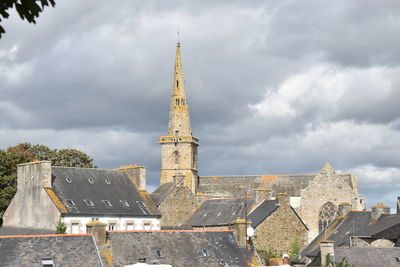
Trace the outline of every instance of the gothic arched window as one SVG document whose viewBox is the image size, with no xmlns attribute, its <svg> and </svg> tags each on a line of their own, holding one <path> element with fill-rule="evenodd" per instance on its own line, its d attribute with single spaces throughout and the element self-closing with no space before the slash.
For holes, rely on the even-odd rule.
<svg viewBox="0 0 400 267">
<path fill-rule="evenodd" d="M 337 216 L 338 211 L 337 206 L 330 202 L 326 202 L 320 209 L 319 216 L 319 232 L 320 232 L 328 226 L 330 222 L 332 222 Z"/>
<path fill-rule="evenodd" d="M 174 164 L 179 164 L 179 152 L 177 151 L 176 150 L 173 154 Z"/>
</svg>

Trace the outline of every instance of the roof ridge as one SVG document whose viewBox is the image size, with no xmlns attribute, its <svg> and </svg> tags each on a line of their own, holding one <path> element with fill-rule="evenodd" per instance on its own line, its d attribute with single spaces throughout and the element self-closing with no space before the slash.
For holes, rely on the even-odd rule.
<svg viewBox="0 0 400 267">
<path fill-rule="evenodd" d="M 90 167 L 77 167 L 61 166 L 51 166 L 51 168 L 55 168 L 62 169 L 60 168 L 73 169 L 86 169 L 91 170 L 104 171 L 108 171 L 115 172 L 124 173 L 123 171 L 119 171 L 114 169 L 106 169 Z"/>
<path fill-rule="evenodd" d="M 219 230 L 215 229 L 211 229 L 207 230 L 118 230 L 106 231 L 112 233 L 117 232 L 115 233 L 133 232 L 152 232 L 150 233 L 157 232 L 233 232 L 233 230 L 223 229 Z"/>
<path fill-rule="evenodd" d="M 0 236 L 0 238 L 22 238 L 39 237 L 58 237 L 75 236 L 92 236 L 92 234 L 46 234 L 42 234 L 40 235 L 16 235 Z"/>
</svg>

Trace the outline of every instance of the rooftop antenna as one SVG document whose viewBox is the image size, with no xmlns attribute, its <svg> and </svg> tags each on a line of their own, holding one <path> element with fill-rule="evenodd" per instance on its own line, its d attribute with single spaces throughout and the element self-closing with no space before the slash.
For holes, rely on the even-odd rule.
<svg viewBox="0 0 400 267">
<path fill-rule="evenodd" d="M 179 27 L 177 30 L 177 42 L 180 43 L 180 36 Z"/>
</svg>

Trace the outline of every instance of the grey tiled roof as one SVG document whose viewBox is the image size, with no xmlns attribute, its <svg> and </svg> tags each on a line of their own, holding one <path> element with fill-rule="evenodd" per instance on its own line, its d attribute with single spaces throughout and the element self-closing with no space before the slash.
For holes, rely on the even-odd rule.
<svg viewBox="0 0 400 267">
<path fill-rule="evenodd" d="M 334 253 L 336 262 L 340 262 L 345 257 L 349 264 L 353 264 L 357 267 L 376 267 L 380 266 L 391 267 L 396 267 L 400 266 L 400 263 L 396 259 L 396 257 L 400 258 L 400 247 L 388 248 L 362 247 L 340 247 L 335 249 Z"/>
<path fill-rule="evenodd" d="M 151 195 L 151 198 L 152 200 L 155 204 L 157 206 L 167 197 L 169 193 L 173 190 L 174 186 L 172 182 L 168 182 L 170 183 L 165 183 L 160 185 Z"/>
<path fill-rule="evenodd" d="M 8 226 L 4 226 L 0 228 L 0 236 L 19 235 L 37 235 L 54 234 L 55 230 L 55 228 L 53 231 L 46 229 L 38 229 L 28 228 L 12 227 Z"/>
<path fill-rule="evenodd" d="M 23 266 L 42 267 L 42 259 L 52 259 L 54 263 L 54 266 L 102 266 L 98 252 L 92 235 L 79 235 L 77 236 L 42 236 L 20 237 L 0 237 L 0 265 L 5 267 Z"/>
<path fill-rule="evenodd" d="M 335 246 L 350 246 L 350 236 L 353 236 L 355 232 L 364 227 L 368 225 L 371 220 L 371 212 L 367 212 L 351 211 L 346 216 L 337 218 L 328 225 L 312 242 L 308 244 L 306 248 L 301 251 L 300 256 L 315 257 L 319 256 L 320 250 L 320 241 L 325 240 L 329 240 L 334 241 Z M 301 259 L 298 256 L 297 259 Z"/>
<path fill-rule="evenodd" d="M 199 208 L 195 212 L 192 216 L 185 224 L 193 226 L 215 226 L 228 225 L 233 223 L 235 219 L 240 218 L 244 218 L 245 214 L 244 206 L 247 200 L 248 212 L 254 203 L 254 198 L 220 198 L 218 199 L 213 199 L 205 200 Z"/>
<path fill-rule="evenodd" d="M 154 263 L 163 264 L 170 264 L 173 266 L 205 266 L 209 267 L 220 266 L 244 266 L 244 248 L 238 246 L 234 237 L 233 232 L 229 231 L 157 231 L 147 232 L 139 231 L 137 232 L 110 232 L 110 237 L 113 257 L 113 261 L 116 267 L 137 263 L 140 258 L 146 258 L 148 264 Z M 157 257 L 156 250 L 160 250 L 160 257 Z"/>
<path fill-rule="evenodd" d="M 52 188 L 57 196 L 64 204 L 68 210 L 68 214 L 75 214 L 96 215 L 101 214 L 110 215 L 133 216 L 150 216 L 159 215 L 158 210 L 154 207 L 150 207 L 140 208 L 140 202 L 144 202 L 136 188 L 125 173 L 116 171 L 83 168 L 52 167 Z M 85 199 L 90 201 L 94 204 L 91 208 L 85 203 Z M 68 205 L 68 199 L 74 202 L 74 206 Z M 110 207 L 106 206 L 105 200 L 111 203 Z M 123 201 L 127 202 L 130 206 L 123 206 Z"/>
<path fill-rule="evenodd" d="M 355 236 L 363 237 L 376 238 L 395 239 L 399 238 L 400 234 L 400 215 L 396 214 L 391 215 L 382 215 L 377 221 L 372 223 L 356 232 Z"/>
<path fill-rule="evenodd" d="M 253 189 L 264 187 L 270 188 L 274 194 L 285 192 L 292 196 L 300 196 L 300 191 L 308 186 L 310 182 L 315 178 L 316 174 L 306 174 L 304 175 L 254 175 L 210 176 L 200 176 L 199 181 L 198 192 L 209 194 L 230 195 L 235 196 L 249 194 L 253 194 Z M 351 186 L 352 186 L 350 174 L 338 174 Z"/>
<path fill-rule="evenodd" d="M 252 223 L 252 227 L 255 228 L 270 215 L 275 211 L 278 207 L 276 200 L 265 200 L 256 207 L 249 215 L 249 219 Z"/>
</svg>

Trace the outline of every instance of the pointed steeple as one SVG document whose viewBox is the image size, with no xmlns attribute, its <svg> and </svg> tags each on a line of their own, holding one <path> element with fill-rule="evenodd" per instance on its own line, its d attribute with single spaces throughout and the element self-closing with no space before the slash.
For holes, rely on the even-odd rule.
<svg viewBox="0 0 400 267">
<path fill-rule="evenodd" d="M 178 41 L 176 48 L 176 54 L 174 72 L 173 87 L 172 85 L 171 100 L 169 117 L 168 134 L 170 136 L 191 136 L 192 134 L 190 119 L 188 104 L 186 94 L 184 76 L 181 55 L 180 44 Z"/>
<path fill-rule="evenodd" d="M 192 136 L 192 132 L 188 105 L 188 101 L 186 95 L 185 85 L 181 55 L 181 48 L 179 40 L 176 47 L 176 52 L 170 108 L 169 113 L 168 132 L 166 136 L 160 136 L 160 142 L 162 149 L 162 158 L 161 167 L 160 184 L 171 182 L 177 185 L 182 185 L 186 186 L 195 194 L 196 188 L 198 173 L 197 169 L 198 165 L 197 161 L 198 155 L 197 149 L 199 145 L 198 139 Z"/>
</svg>

